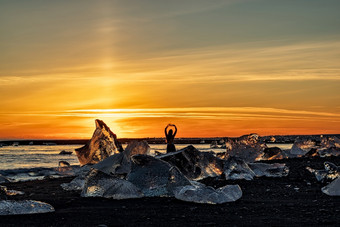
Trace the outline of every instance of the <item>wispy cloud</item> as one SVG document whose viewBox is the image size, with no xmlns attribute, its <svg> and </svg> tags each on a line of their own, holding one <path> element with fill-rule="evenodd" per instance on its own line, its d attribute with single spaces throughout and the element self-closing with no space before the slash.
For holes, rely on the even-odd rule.
<svg viewBox="0 0 340 227">
<path fill-rule="evenodd" d="M 43 116 L 66 117 L 94 118 L 98 117 L 111 118 L 156 118 L 163 118 L 167 117 L 176 118 L 207 118 L 212 119 L 221 118 L 219 119 L 228 118 L 237 118 L 241 119 L 252 118 L 272 118 L 285 120 L 286 119 L 302 119 L 315 118 L 327 120 L 331 119 L 340 121 L 340 114 L 338 113 L 298 110 L 294 110 L 271 108 L 249 107 L 189 107 L 185 108 L 154 108 L 132 109 L 82 109 L 78 110 L 56 111 L 24 112 L 26 113 L 2 113 L 2 115 L 10 115 Z"/>
</svg>

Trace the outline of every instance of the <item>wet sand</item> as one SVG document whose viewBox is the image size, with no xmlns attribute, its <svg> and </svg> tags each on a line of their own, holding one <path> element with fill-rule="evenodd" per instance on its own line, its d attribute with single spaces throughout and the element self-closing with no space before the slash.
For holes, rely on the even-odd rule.
<svg viewBox="0 0 340 227">
<path fill-rule="evenodd" d="M 0 216 L 0 226 L 90 226 L 105 225 L 109 226 L 126 225 L 189 226 L 205 225 L 219 226 L 234 225 L 238 226 L 249 225 L 294 226 L 300 225 L 325 225 L 340 226 L 340 197 L 331 197 L 321 193 L 321 187 L 326 184 L 318 182 L 314 176 L 304 168 L 308 166 L 318 169 L 323 169 L 323 162 L 328 160 L 340 166 L 340 156 L 330 158 L 303 158 L 269 162 L 285 162 L 290 169 L 289 176 L 281 178 L 258 178 L 252 181 L 230 181 L 210 179 L 204 179 L 203 183 L 216 187 L 237 183 L 242 188 L 243 194 L 242 198 L 235 202 L 218 205 L 197 204 L 180 201 L 174 198 L 149 198 L 122 200 L 114 200 L 99 198 L 81 198 L 78 192 L 63 191 L 59 184 L 71 181 L 72 178 L 52 179 L 40 181 L 23 182 L 4 184 L 10 189 L 25 191 L 25 195 L 10 197 L 15 200 L 30 199 L 47 202 L 56 208 L 54 213 L 10 216 Z"/>
</svg>

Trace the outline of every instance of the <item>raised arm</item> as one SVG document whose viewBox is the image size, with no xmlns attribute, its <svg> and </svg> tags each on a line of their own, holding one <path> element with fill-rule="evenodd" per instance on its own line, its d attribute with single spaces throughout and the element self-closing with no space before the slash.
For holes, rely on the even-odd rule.
<svg viewBox="0 0 340 227">
<path fill-rule="evenodd" d="M 173 125 L 175 129 L 175 131 L 173 137 L 175 137 L 177 133 L 177 129 L 176 125 Z"/>
<path fill-rule="evenodd" d="M 167 130 L 169 126 L 170 125 L 167 125 L 164 132 L 165 134 L 166 137 L 167 135 Z"/>
</svg>

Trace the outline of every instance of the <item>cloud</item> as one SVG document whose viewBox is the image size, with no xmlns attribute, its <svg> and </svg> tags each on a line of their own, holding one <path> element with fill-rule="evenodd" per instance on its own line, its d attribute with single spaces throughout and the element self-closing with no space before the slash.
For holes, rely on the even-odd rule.
<svg viewBox="0 0 340 227">
<path fill-rule="evenodd" d="M 311 118 L 340 120 L 340 115 L 339 113 L 296 110 L 260 107 L 184 107 L 182 108 L 154 108 L 132 109 L 85 109 L 61 111 L 44 111 L 36 112 L 14 113 L 2 113 L 5 115 L 13 115 L 18 116 L 22 115 L 31 116 L 50 116 L 61 117 L 96 118 L 94 117 L 103 118 L 135 118 L 137 117 L 146 118 L 209 118 L 213 119 L 220 118 L 237 118 L 241 119 L 252 118 L 257 118 L 294 119 L 304 119 Z"/>
</svg>

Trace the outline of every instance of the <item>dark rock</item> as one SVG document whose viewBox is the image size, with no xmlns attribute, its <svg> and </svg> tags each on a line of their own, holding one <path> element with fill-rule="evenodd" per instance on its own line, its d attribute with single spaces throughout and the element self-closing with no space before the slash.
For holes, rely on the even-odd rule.
<svg viewBox="0 0 340 227">
<path fill-rule="evenodd" d="M 63 150 L 58 154 L 61 155 L 70 155 L 74 152 L 70 151 L 67 151 Z"/>
</svg>

